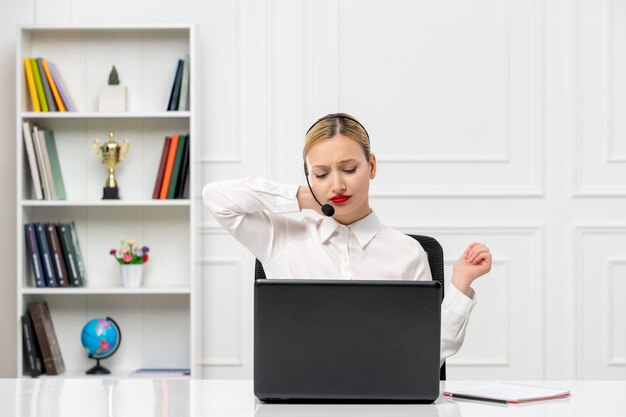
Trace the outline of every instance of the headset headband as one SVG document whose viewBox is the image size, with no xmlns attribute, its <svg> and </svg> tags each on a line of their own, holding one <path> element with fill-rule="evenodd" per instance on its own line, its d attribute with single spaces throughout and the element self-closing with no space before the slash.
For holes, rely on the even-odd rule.
<svg viewBox="0 0 626 417">
<path fill-rule="evenodd" d="M 357 120 L 354 118 L 350 116 L 343 114 L 339 113 L 335 113 L 333 114 L 329 114 L 319 119 L 311 125 L 311 126 L 307 131 L 305 135 L 309 133 L 312 128 L 322 121 L 335 118 L 341 118 L 350 120 L 354 122 L 360 126 L 365 132 L 368 139 L 369 141 L 369 134 L 365 127 Z"/>
</svg>

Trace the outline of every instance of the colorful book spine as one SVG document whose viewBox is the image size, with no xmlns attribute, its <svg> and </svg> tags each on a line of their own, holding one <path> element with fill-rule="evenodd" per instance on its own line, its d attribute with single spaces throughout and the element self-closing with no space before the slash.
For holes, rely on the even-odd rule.
<svg viewBox="0 0 626 417">
<path fill-rule="evenodd" d="M 50 167 L 56 195 L 56 199 L 61 200 L 66 200 L 66 195 L 63 177 L 58 155 L 53 131 L 48 129 L 44 130 L 44 134 L 47 152 L 48 152 Z"/>
<path fill-rule="evenodd" d="M 46 235 L 57 278 L 58 287 L 66 287 L 70 286 L 70 283 L 61 245 L 57 235 L 55 225 L 49 223 L 44 226 L 46 231 Z"/>
<path fill-rule="evenodd" d="M 41 350 L 45 370 L 47 375 L 56 375 L 65 371 L 65 366 L 56 335 L 47 303 L 45 302 L 33 302 L 28 305 L 28 312 L 31 318 L 35 332 L 37 340 Z"/>
<path fill-rule="evenodd" d="M 65 223 L 57 224 L 57 231 L 66 265 L 70 284 L 74 287 L 79 287 L 82 285 L 77 259 L 76 252 L 72 244 L 70 228 L 69 224 Z"/>
<path fill-rule="evenodd" d="M 165 167 L 168 158 L 168 154 L 171 142 L 171 137 L 166 137 L 164 143 L 162 151 L 161 159 L 160 161 L 152 197 L 154 199 L 159 199 L 161 187 L 162 185 Z"/>
<path fill-rule="evenodd" d="M 52 169 L 50 163 L 50 158 L 46 143 L 46 140 L 44 130 L 46 129 L 38 129 L 38 137 L 40 144 L 42 152 L 43 163 L 47 180 L 49 186 L 50 192 L 50 197 L 53 201 L 57 199 L 57 194 L 56 187 L 52 173 Z"/>
<path fill-rule="evenodd" d="M 48 80 L 45 74 L 45 71 L 43 65 L 42 58 L 36 58 L 37 63 L 42 84 L 48 107 L 50 112 L 57 111 L 57 109 Z"/>
<path fill-rule="evenodd" d="M 71 100 L 71 98 L 61 76 L 54 63 L 49 62 L 49 69 L 52 77 L 54 81 L 65 107 L 68 112 L 74 111 L 74 105 Z"/>
<path fill-rule="evenodd" d="M 176 154 L 179 139 L 179 135 L 173 135 L 172 140 L 168 154 L 168 158 L 165 169 L 164 174 L 163 182 L 159 198 L 162 199 L 166 199 L 169 188 L 169 185 L 171 181 L 172 171 Z"/>
<path fill-rule="evenodd" d="M 23 133 L 24 143 L 28 159 L 31 176 L 36 199 L 40 200 L 43 199 L 43 195 L 42 186 L 40 175 L 37 163 L 37 157 L 35 152 L 35 148 L 32 139 L 32 131 L 30 122 L 26 121 L 27 122 L 23 122 Z"/>
<path fill-rule="evenodd" d="M 25 71 L 27 88 L 28 88 L 29 94 L 31 101 L 31 105 L 32 111 L 36 112 L 40 112 L 41 108 L 38 97 L 37 89 L 35 85 L 35 82 L 31 63 L 30 58 L 23 58 L 23 62 Z"/>
<path fill-rule="evenodd" d="M 37 90 L 40 106 L 41 104 L 41 111 L 45 112 L 49 111 L 49 110 L 45 95 L 42 82 L 41 77 L 36 59 L 32 58 L 30 60 L 36 88 Z"/>
<path fill-rule="evenodd" d="M 86 285 L 88 279 L 86 270 L 79 242 L 78 237 L 76 226 L 74 221 L 70 221 L 69 224 L 71 240 L 73 246 L 76 254 L 76 258 L 81 282 L 81 286 Z"/>
<path fill-rule="evenodd" d="M 35 228 L 37 237 L 37 241 L 40 252 L 41 257 L 43 266 L 42 270 L 43 270 L 46 283 L 46 286 L 51 287 L 57 287 L 57 278 L 55 272 L 51 253 L 47 243 L 46 232 L 45 234 L 44 224 L 40 223 L 36 223 Z"/>
<path fill-rule="evenodd" d="M 182 80 L 181 84 L 180 97 L 179 101 L 178 110 L 183 111 L 189 110 L 189 92 L 190 84 L 189 86 L 190 76 L 190 58 L 188 54 L 187 54 L 184 59 Z"/>
<path fill-rule="evenodd" d="M 27 251 L 33 271 L 34 278 L 36 287 L 46 287 L 46 283 L 43 270 L 43 266 L 41 256 L 37 242 L 37 238 L 34 224 L 25 224 L 24 226 L 26 246 Z"/>
<path fill-rule="evenodd" d="M 30 376 L 34 378 L 42 374 L 43 368 L 38 350 L 34 328 L 29 314 L 25 314 L 21 316 L 23 343 L 23 347 Z"/>
<path fill-rule="evenodd" d="M 184 148 L 187 139 L 187 135 L 180 135 L 173 167 L 171 179 L 168 189 L 167 199 L 175 199 L 175 192 L 180 176 L 180 170 L 182 163 Z"/>
<path fill-rule="evenodd" d="M 51 90 L 56 106 L 60 112 L 67 112 L 64 104 L 59 93 L 57 86 L 51 74 L 47 60 L 42 58 L 43 69 L 44 69 L 48 83 L 49 83 Z"/>
<path fill-rule="evenodd" d="M 190 157 L 189 153 L 190 141 L 190 137 L 188 134 L 186 139 L 183 155 L 183 161 L 181 167 L 179 181 L 178 181 L 175 193 L 175 198 L 179 199 L 183 198 L 183 193 L 186 184 L 189 179 L 189 165 Z"/>
<path fill-rule="evenodd" d="M 178 105 L 180 97 L 180 92 L 182 81 L 182 75 L 184 63 L 183 59 L 179 59 L 178 62 L 174 84 L 171 92 L 170 99 L 168 107 L 168 111 L 174 111 L 178 110 Z"/>
</svg>

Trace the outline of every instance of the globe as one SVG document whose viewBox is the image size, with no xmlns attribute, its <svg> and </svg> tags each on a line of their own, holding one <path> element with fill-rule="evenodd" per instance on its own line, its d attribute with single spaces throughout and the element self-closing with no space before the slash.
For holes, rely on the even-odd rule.
<svg viewBox="0 0 626 417">
<path fill-rule="evenodd" d="M 119 327 L 115 321 L 109 317 L 104 318 L 95 318 L 86 323 L 82 330 L 81 337 L 82 346 L 88 351 L 89 358 L 96 359 L 96 365 L 92 368 L 85 372 L 88 374 L 107 374 L 111 373 L 108 369 L 100 365 L 100 359 L 104 359 L 109 357 L 114 354 L 119 347 L 121 340 L 121 332 Z"/>
</svg>

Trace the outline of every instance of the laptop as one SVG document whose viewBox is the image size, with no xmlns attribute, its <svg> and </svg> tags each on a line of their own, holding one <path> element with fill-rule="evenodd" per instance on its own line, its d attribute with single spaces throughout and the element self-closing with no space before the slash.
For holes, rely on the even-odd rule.
<svg viewBox="0 0 626 417">
<path fill-rule="evenodd" d="M 255 281 L 254 330 L 254 393 L 259 400 L 266 402 L 404 402 L 431 403 L 439 396 L 441 304 L 441 285 L 435 281 L 372 281 L 288 279 L 260 279 Z"/>
</svg>

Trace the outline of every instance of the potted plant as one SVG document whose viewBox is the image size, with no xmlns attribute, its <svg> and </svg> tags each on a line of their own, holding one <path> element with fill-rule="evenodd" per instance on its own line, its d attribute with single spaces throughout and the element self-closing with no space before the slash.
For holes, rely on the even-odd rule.
<svg viewBox="0 0 626 417">
<path fill-rule="evenodd" d="M 116 67 L 113 65 L 109 75 L 108 83 L 109 84 L 101 88 L 99 96 L 99 112 L 123 112 L 127 111 L 127 87 L 120 84 L 119 76 Z"/>
<path fill-rule="evenodd" d="M 126 240 L 122 237 L 120 249 L 110 249 L 110 255 L 112 255 L 120 265 L 123 285 L 126 287 L 136 288 L 141 286 L 144 264 L 148 262 L 149 258 L 149 249 L 146 245 L 142 247 L 136 244 L 134 240 Z"/>
</svg>

